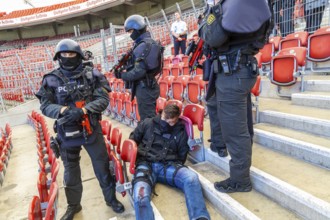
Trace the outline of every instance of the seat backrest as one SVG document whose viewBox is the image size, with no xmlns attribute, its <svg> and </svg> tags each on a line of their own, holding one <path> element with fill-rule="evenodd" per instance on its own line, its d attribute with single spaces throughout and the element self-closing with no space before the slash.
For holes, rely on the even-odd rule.
<svg viewBox="0 0 330 220">
<path fill-rule="evenodd" d="M 194 138 L 194 134 L 193 125 L 191 121 L 188 117 L 181 115 L 180 118 L 184 124 L 185 125 L 185 129 L 189 139 L 193 139 Z"/>
<path fill-rule="evenodd" d="M 287 35 L 286 38 L 281 40 L 280 43 L 280 48 L 281 50 L 286 48 L 297 47 L 306 47 L 307 45 L 308 36 L 308 32 L 304 32 L 306 31 L 302 32 L 298 32 Z"/>
<path fill-rule="evenodd" d="M 181 113 L 182 111 L 183 103 L 181 101 L 174 99 L 173 99 L 166 101 L 166 102 L 165 106 L 169 104 L 173 104 L 179 107 Z"/>
<path fill-rule="evenodd" d="M 124 178 L 122 166 L 119 159 L 117 157 L 113 151 L 111 151 L 110 154 L 110 160 L 113 162 L 115 175 L 116 177 L 116 181 L 122 184 L 124 183 Z"/>
<path fill-rule="evenodd" d="M 43 219 L 42 214 L 40 200 L 38 196 L 33 196 L 33 197 L 29 206 L 28 216 L 28 220 L 41 220 Z"/>
<path fill-rule="evenodd" d="M 113 147 L 115 147 L 117 153 L 120 154 L 120 152 L 122 133 L 120 129 L 121 128 L 116 127 L 112 129 L 111 135 L 110 142 Z"/>
<path fill-rule="evenodd" d="M 261 78 L 260 74 L 257 78 L 256 82 L 254 86 L 251 90 L 251 93 L 255 96 L 259 96 L 260 94 L 260 86 L 261 82 Z"/>
<path fill-rule="evenodd" d="M 102 131 L 103 135 L 108 139 L 106 140 L 110 140 L 110 136 L 111 132 L 112 124 L 110 120 L 101 120 L 100 122 L 102 129 Z"/>
<path fill-rule="evenodd" d="M 120 155 L 122 160 L 130 163 L 129 169 L 131 174 L 134 174 L 135 172 L 135 165 L 137 154 L 137 146 L 136 142 L 130 139 L 125 139 L 122 145 L 122 150 Z"/>
<path fill-rule="evenodd" d="M 204 107 L 198 104 L 187 104 L 184 109 L 183 112 L 183 116 L 185 116 L 189 118 L 192 121 L 193 125 L 197 125 L 199 131 L 204 131 L 203 126 L 205 111 Z"/>
<path fill-rule="evenodd" d="M 54 220 L 56 215 L 57 209 L 56 204 L 57 206 L 57 202 L 56 201 L 58 197 L 58 187 L 57 182 L 53 182 L 50 187 L 49 199 L 45 215 L 45 220 Z"/>
<path fill-rule="evenodd" d="M 38 180 L 37 182 L 37 186 L 39 194 L 40 200 L 42 202 L 47 202 L 49 198 L 49 196 L 47 186 L 47 176 L 45 172 L 41 171 L 39 174 Z"/>
<path fill-rule="evenodd" d="M 283 49 L 276 55 L 279 56 L 283 55 L 286 56 L 294 56 L 296 58 L 298 66 L 305 66 L 306 62 L 306 57 L 307 49 L 303 47 L 294 47 L 290 48 Z"/>
<path fill-rule="evenodd" d="M 279 48 L 279 44 L 282 38 L 281 36 L 277 36 L 269 38 L 269 43 L 272 43 L 274 46 L 275 51 L 277 51 Z"/>
<path fill-rule="evenodd" d="M 308 39 L 308 54 L 307 56 L 309 60 L 322 62 L 325 61 L 330 60 L 330 27 L 324 27 L 326 28 L 321 28 L 317 30 L 314 34 L 310 35 Z"/>
<path fill-rule="evenodd" d="M 198 81 L 192 80 L 187 83 L 187 98 L 189 102 L 197 104 L 200 103 L 200 99 L 201 93 L 200 86 Z"/>
<path fill-rule="evenodd" d="M 160 110 L 163 110 L 166 104 L 166 99 L 162 97 L 159 97 L 156 101 L 156 111 L 158 114 Z"/>
</svg>

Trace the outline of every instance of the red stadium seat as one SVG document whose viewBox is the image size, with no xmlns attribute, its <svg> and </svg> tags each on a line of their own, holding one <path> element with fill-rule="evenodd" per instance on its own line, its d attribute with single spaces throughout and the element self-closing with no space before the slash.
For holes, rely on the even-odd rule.
<svg viewBox="0 0 330 220">
<path fill-rule="evenodd" d="M 110 140 L 110 136 L 111 132 L 112 124 L 110 120 L 101 120 L 100 125 L 101 123 L 102 130 L 102 134 L 107 138 L 105 139 Z"/>
<path fill-rule="evenodd" d="M 171 88 L 170 98 L 178 100 L 183 101 L 185 96 L 185 91 L 187 84 L 189 80 L 189 77 L 185 75 L 180 75 L 182 76 L 178 76 L 172 83 Z"/>
<path fill-rule="evenodd" d="M 330 26 L 326 27 L 324 27 L 319 29 L 313 34 L 308 37 L 308 42 L 307 59 L 311 61 L 312 61 L 312 63 L 311 68 L 313 72 L 325 72 L 323 68 L 316 68 L 316 63 L 319 62 L 325 62 L 330 60 Z M 329 72 L 329 65 L 327 65 L 328 69 Z"/>
<path fill-rule="evenodd" d="M 117 186 L 120 185 L 124 184 L 125 180 L 124 181 L 123 169 L 120 161 L 117 157 L 113 151 L 111 151 L 110 154 L 110 159 L 111 163 L 110 164 L 111 172 L 116 175 L 115 176 L 117 184 Z M 121 196 L 125 196 L 126 195 L 126 191 L 122 190 L 118 190 L 119 187 L 116 187 L 117 191 L 123 195 Z"/>
<path fill-rule="evenodd" d="M 42 220 L 43 218 L 41 209 L 41 205 L 40 200 L 38 196 L 34 196 L 29 206 L 28 216 L 28 220 Z"/>
<path fill-rule="evenodd" d="M 134 174 L 135 172 L 135 163 L 137 155 L 137 145 L 134 140 L 129 139 L 125 139 L 122 145 L 122 151 L 120 155 L 122 160 L 125 162 L 129 162 L 130 163 L 129 170 L 131 174 Z"/>
<path fill-rule="evenodd" d="M 121 150 L 121 145 L 122 133 L 120 129 L 121 128 L 116 127 L 112 129 L 110 142 L 112 147 L 112 150 L 118 154 L 120 154 Z"/>
<path fill-rule="evenodd" d="M 156 112 L 158 113 L 165 108 L 166 102 L 168 100 L 164 99 L 166 98 L 160 97 L 156 100 Z"/>
<path fill-rule="evenodd" d="M 194 153 L 190 153 L 198 160 L 201 161 L 205 160 L 204 149 L 203 135 L 204 127 L 204 121 L 205 109 L 203 106 L 196 104 L 190 104 L 186 105 L 183 111 L 183 116 L 184 116 L 190 119 L 193 126 L 196 125 L 200 133 L 199 138 L 193 137 L 195 138 L 188 141 L 188 145 L 189 145 L 191 149 L 195 151 Z"/>
<path fill-rule="evenodd" d="M 304 69 L 306 61 L 306 48 L 302 47 L 295 47 L 293 48 L 289 48 L 281 50 L 278 54 L 278 55 L 272 58 L 271 67 L 272 70 L 270 74 L 270 79 L 272 83 L 281 86 L 287 86 L 295 84 L 297 80 L 297 73 L 299 73 L 299 71 L 304 71 Z"/>
<path fill-rule="evenodd" d="M 299 47 L 306 47 L 307 45 L 308 36 L 308 32 L 295 32 L 297 33 L 293 33 L 286 36 L 286 38 L 281 40 L 279 45 L 279 49 L 281 50 L 286 48 Z"/>
<path fill-rule="evenodd" d="M 45 220 L 47 219 L 51 220 L 55 220 L 56 213 L 57 211 L 57 207 L 58 191 L 58 187 L 57 182 L 53 182 L 50 187 L 49 198 L 45 215 Z"/>
</svg>

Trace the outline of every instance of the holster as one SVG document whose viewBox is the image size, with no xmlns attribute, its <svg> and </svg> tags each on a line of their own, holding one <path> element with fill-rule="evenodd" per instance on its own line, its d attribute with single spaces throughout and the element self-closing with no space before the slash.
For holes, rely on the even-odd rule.
<svg viewBox="0 0 330 220">
<path fill-rule="evenodd" d="M 219 67 L 219 65 L 218 60 L 214 60 L 211 65 L 209 77 L 209 82 L 207 88 L 206 94 L 205 98 L 207 102 L 209 98 L 213 96 L 213 95 L 216 91 L 216 72 L 214 71 L 220 72 Z"/>
</svg>

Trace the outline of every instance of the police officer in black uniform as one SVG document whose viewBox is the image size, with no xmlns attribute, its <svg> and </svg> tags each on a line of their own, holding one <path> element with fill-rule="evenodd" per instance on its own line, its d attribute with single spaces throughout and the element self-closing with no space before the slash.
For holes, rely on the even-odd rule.
<svg viewBox="0 0 330 220">
<path fill-rule="evenodd" d="M 216 91 L 217 107 L 223 140 L 231 157 L 230 164 L 230 178 L 223 181 L 215 182 L 214 186 L 218 191 L 227 193 L 238 192 L 247 192 L 252 190 L 250 178 L 250 171 L 252 151 L 252 137 L 250 124 L 247 118 L 251 116 L 247 101 L 250 101 L 250 92 L 256 81 L 258 73 L 257 62 L 254 56 L 265 43 L 268 39 L 272 26 L 270 22 L 271 13 L 270 4 L 267 5 L 266 1 L 250 0 L 251 1 L 235 0 L 231 1 L 220 1 L 212 7 L 208 7 L 208 11 L 199 29 L 199 34 L 207 45 L 211 46 L 216 52 L 216 57 L 213 63 L 213 72 L 216 76 L 212 82 L 210 77 L 209 87 L 215 87 Z M 241 13 L 236 13 L 241 10 Z"/>
<path fill-rule="evenodd" d="M 70 39 L 63 39 L 56 45 L 54 60 L 59 62 L 60 67 L 51 72 L 46 74 L 43 78 L 41 87 L 36 95 L 41 104 L 40 109 L 45 116 L 55 119 L 54 130 L 57 134 L 57 140 L 60 146 L 59 150 L 64 167 L 64 182 L 65 190 L 68 206 L 62 220 L 68 220 L 73 219 L 74 215 L 82 209 L 81 200 L 83 188 L 81 179 L 80 158 L 81 145 L 83 145 L 90 156 L 95 174 L 98 180 L 103 193 L 106 204 L 112 208 L 114 212 L 119 213 L 124 212 L 124 206 L 116 199 L 115 190 L 115 181 L 109 170 L 109 160 L 99 121 L 101 118 L 101 113 L 105 110 L 109 103 L 108 93 L 111 90 L 105 77 L 99 72 L 88 65 L 83 65 L 84 55 L 78 43 Z M 90 126 L 83 126 L 82 121 L 90 123 Z M 77 105 L 78 102 L 83 103 L 82 107 Z"/>
<path fill-rule="evenodd" d="M 156 74 L 160 73 L 162 67 L 161 63 L 162 55 L 161 46 L 152 39 L 150 33 L 146 30 L 147 26 L 144 18 L 139 15 L 132 15 L 126 19 L 125 24 L 124 22 L 125 31 L 131 33 L 130 37 L 134 42 L 132 58 L 129 62 L 132 65 L 128 65 L 127 69 L 119 74 L 116 74 L 117 77 L 120 77 L 130 85 L 132 92 L 132 100 L 136 94 L 137 97 L 138 109 L 141 121 L 147 118 L 154 117 L 156 114 L 156 100 L 160 94 L 159 86 L 155 77 Z"/>
</svg>

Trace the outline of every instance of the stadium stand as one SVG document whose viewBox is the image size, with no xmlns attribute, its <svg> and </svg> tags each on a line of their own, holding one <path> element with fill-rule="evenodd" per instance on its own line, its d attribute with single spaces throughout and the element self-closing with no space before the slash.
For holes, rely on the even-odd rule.
<svg viewBox="0 0 330 220">
<path fill-rule="evenodd" d="M 251 174 L 254 190 L 250 194 L 248 203 L 238 195 L 226 197 L 211 190 L 215 177 L 222 178 L 222 174 L 228 172 L 228 165 L 230 158 L 219 158 L 211 151 L 206 140 L 209 134 L 209 121 L 205 114 L 206 110 L 204 97 L 207 83 L 201 80 L 202 69 L 190 72 L 186 56 L 173 57 L 171 53 L 172 44 L 168 26 L 173 20 L 172 13 L 178 10 L 177 5 L 164 9 L 167 23 L 161 12 L 148 16 L 154 36 L 158 40 L 166 47 L 163 72 L 159 79 L 161 94 L 157 101 L 156 111 L 163 109 L 166 103 L 182 103 L 182 117 L 187 123 L 186 130 L 189 134 L 191 145 L 197 152 L 200 146 L 205 146 L 204 155 L 196 155 L 193 150 L 190 154 L 196 161 L 206 158 L 204 163 L 191 164 L 187 165 L 199 174 L 205 196 L 214 206 L 207 206 L 211 213 L 212 219 L 232 219 L 236 216 L 249 216 L 248 219 L 329 219 L 330 202 L 328 190 L 322 187 L 329 183 L 329 113 L 329 73 L 330 69 L 329 22 L 329 6 L 325 9 L 321 25 L 314 33 L 304 32 L 305 22 L 295 23 L 294 33 L 281 33 L 278 27 L 269 41 L 257 56 L 261 74 L 251 92 L 255 98 L 253 104 L 256 113 L 253 164 Z M 134 171 L 137 146 L 127 136 L 139 121 L 136 99 L 130 101 L 129 92 L 121 80 L 117 80 L 109 70 L 116 60 L 131 47 L 132 42 L 120 26 L 116 26 L 114 36 L 109 29 L 97 30 L 82 31 L 80 37 L 72 33 L 58 33 L 54 36 L 28 36 L 23 35 L 23 39 L 9 40 L 0 40 L 0 107 L 5 106 L 0 114 L 34 100 L 34 93 L 39 87 L 42 76 L 57 66 L 52 60 L 54 48 L 59 39 L 70 37 L 76 39 L 84 49 L 92 49 L 95 55 L 93 62 L 101 67 L 112 88 L 108 110 L 112 120 L 105 115 L 101 122 L 103 134 L 107 142 L 109 161 L 116 176 L 118 192 L 129 195 L 131 190 L 129 182 Z M 28 115 L 28 121 L 35 130 L 38 161 L 36 165 L 40 170 L 34 191 L 39 193 L 31 200 L 28 213 L 29 219 L 51 219 L 65 204 L 57 204 L 59 192 L 56 178 L 60 164 L 55 158 L 49 148 L 49 138 L 51 133 L 41 114 L 34 111 Z M 8 168 L 14 143 L 10 144 L 13 134 L 5 129 L 0 129 L 1 136 L 0 143 L 0 185 L 6 184 L 4 177 L 10 175 Z M 201 6 L 204 1 L 194 1 L 197 7 L 194 11 L 190 1 L 181 1 L 178 6 L 182 9 L 182 14 L 189 27 L 190 36 L 197 28 L 196 17 L 205 9 Z M 0 12 L 0 21 L 57 9 L 87 1 L 83 0 L 41 8 L 16 11 L 8 14 Z M 182 208 L 177 201 L 173 201 L 176 217 L 189 218 L 180 212 Z M 168 192 L 164 187 L 156 190 L 175 197 L 177 192 Z M 154 202 L 161 210 L 163 205 L 155 198 Z M 84 211 L 83 218 L 93 212 Z M 118 144 L 118 136 L 125 141 Z M 224 201 L 228 201 L 231 205 L 224 206 Z M 163 210 L 164 217 L 171 219 Z M 171 204 L 166 204 L 166 209 L 170 209 Z M 318 189 L 310 189 L 311 184 Z M 318 179 L 317 183 L 308 181 Z M 269 167 L 275 167 L 278 173 Z M 115 41 L 116 49 L 112 48 Z M 287 178 L 293 175 L 295 179 Z"/>
</svg>

